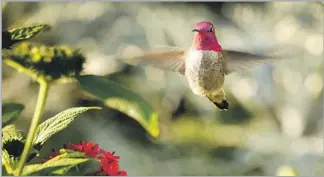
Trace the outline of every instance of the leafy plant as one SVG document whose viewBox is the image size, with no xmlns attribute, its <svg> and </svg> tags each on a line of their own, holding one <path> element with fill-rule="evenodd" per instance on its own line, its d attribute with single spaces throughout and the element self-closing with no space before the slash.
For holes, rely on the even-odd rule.
<svg viewBox="0 0 324 177">
<path fill-rule="evenodd" d="M 109 107 L 113 108 L 122 112 L 133 118 L 141 124 L 151 135 L 155 137 L 159 135 L 158 116 L 156 112 L 140 97 L 134 93 L 131 92 L 126 89 L 121 87 L 116 83 L 112 81 L 102 78 L 104 77 L 89 75 L 85 75 L 77 78 L 82 89 L 91 95 L 102 101 Z"/>
<path fill-rule="evenodd" d="M 23 111 L 24 107 L 24 105 L 23 104 L 15 103 L 3 103 L 2 106 L 2 112 L 3 110 L 2 119 L 2 126 L 5 126 L 11 123 L 17 119 L 22 111 Z"/>
<path fill-rule="evenodd" d="M 49 30 L 49 26 L 45 24 L 41 24 L 28 27 L 24 27 L 2 31 L 3 39 L 3 60 L 5 64 L 25 74 L 35 80 L 40 86 L 36 105 L 29 130 L 26 135 L 17 129 L 13 123 L 24 109 L 24 105 L 19 103 L 5 102 L 2 107 L 3 112 L 2 119 L 2 161 L 8 175 L 14 175 L 87 175 L 108 175 L 112 176 L 127 175 L 126 171 L 120 171 L 118 163 L 119 156 L 115 156 L 113 152 L 109 152 L 99 148 L 98 145 L 91 142 L 83 142 L 76 144 L 71 143 L 66 147 L 54 152 L 48 157 L 43 159 L 43 163 L 31 163 L 32 159 L 41 157 L 44 144 L 50 140 L 52 136 L 68 127 L 74 120 L 82 114 L 90 110 L 98 110 L 102 108 L 98 107 L 79 107 L 66 109 L 53 117 L 41 122 L 49 91 L 50 86 L 54 84 L 62 84 L 68 81 L 79 82 L 80 88 L 84 90 L 87 94 L 91 95 L 102 101 L 106 106 L 121 111 L 134 119 L 147 130 L 151 136 L 156 137 L 159 135 L 158 116 L 156 112 L 139 96 L 116 83 L 99 76 L 89 75 L 81 76 L 83 66 L 85 59 L 79 50 L 74 50 L 67 46 L 49 46 L 42 44 L 26 42 L 41 32 Z M 95 168 L 89 167 L 95 163 Z"/>
<path fill-rule="evenodd" d="M 34 140 L 33 145 L 36 147 L 41 147 L 51 136 L 67 127 L 77 116 L 91 109 L 100 109 L 100 107 L 81 107 L 77 108 L 72 108 L 68 109 L 49 119 L 48 119 L 38 126 L 37 130 L 36 131 Z"/>
</svg>

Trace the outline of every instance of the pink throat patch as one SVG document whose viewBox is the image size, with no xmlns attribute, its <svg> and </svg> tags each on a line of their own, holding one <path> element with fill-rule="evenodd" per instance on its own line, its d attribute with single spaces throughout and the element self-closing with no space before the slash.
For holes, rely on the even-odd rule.
<svg viewBox="0 0 324 177">
<path fill-rule="evenodd" d="M 199 33 L 195 35 L 193 43 L 193 47 L 199 50 L 211 50 L 219 52 L 222 51 L 222 47 L 221 46 L 218 42 L 216 37 L 214 33 Z"/>
</svg>

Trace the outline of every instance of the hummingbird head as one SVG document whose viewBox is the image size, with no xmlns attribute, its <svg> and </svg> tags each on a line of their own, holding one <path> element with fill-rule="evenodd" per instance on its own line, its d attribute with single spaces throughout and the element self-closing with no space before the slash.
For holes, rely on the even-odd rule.
<svg viewBox="0 0 324 177">
<path fill-rule="evenodd" d="M 193 47 L 199 50 L 208 50 L 221 51 L 222 49 L 222 48 L 218 42 L 216 37 L 214 25 L 211 22 L 207 21 L 202 21 L 198 23 L 197 22 L 195 29 L 191 30 L 194 32 L 196 32 L 196 33 L 193 40 Z"/>
</svg>

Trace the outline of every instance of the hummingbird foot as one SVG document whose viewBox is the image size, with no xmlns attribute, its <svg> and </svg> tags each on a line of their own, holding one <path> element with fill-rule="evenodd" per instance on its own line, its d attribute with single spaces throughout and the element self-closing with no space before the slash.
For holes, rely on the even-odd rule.
<svg viewBox="0 0 324 177">
<path fill-rule="evenodd" d="M 215 106 L 216 105 L 220 110 L 228 110 L 229 106 L 229 103 L 225 100 L 224 99 L 221 103 L 213 102 Z"/>
</svg>

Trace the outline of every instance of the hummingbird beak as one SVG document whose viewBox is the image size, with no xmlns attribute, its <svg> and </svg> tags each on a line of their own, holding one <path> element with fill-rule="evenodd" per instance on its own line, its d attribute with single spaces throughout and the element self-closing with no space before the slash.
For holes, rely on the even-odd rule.
<svg viewBox="0 0 324 177">
<path fill-rule="evenodd" d="M 197 29 L 193 29 L 192 32 L 201 32 Z"/>
</svg>

